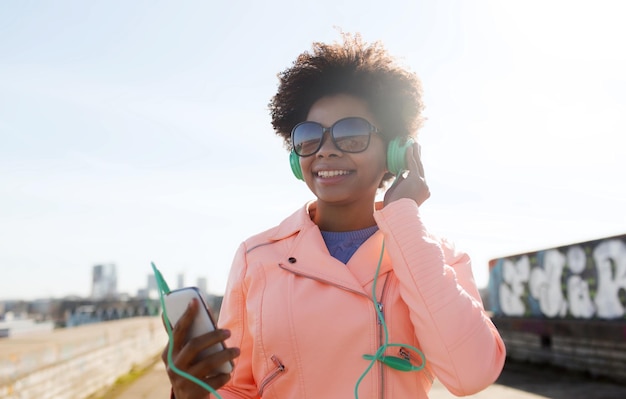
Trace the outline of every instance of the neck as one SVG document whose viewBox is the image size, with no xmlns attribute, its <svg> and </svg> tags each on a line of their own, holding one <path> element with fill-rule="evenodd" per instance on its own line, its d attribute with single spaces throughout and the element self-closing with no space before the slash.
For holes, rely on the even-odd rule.
<svg viewBox="0 0 626 399">
<path fill-rule="evenodd" d="M 311 216 L 313 221 L 321 230 L 326 231 L 341 232 L 358 230 L 373 226 L 376 224 L 373 214 L 375 209 L 375 205 L 373 201 L 360 204 L 340 205 L 328 204 L 318 200 L 316 211 Z"/>
</svg>

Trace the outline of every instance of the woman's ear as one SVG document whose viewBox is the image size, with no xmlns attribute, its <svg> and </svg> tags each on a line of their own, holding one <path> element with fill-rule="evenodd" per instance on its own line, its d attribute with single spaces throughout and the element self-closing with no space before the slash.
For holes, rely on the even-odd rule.
<svg viewBox="0 0 626 399">
<path fill-rule="evenodd" d="M 379 184 L 379 189 L 383 189 L 386 188 L 387 184 L 394 176 L 392 173 L 387 170 L 386 171 L 384 175 Z"/>
</svg>

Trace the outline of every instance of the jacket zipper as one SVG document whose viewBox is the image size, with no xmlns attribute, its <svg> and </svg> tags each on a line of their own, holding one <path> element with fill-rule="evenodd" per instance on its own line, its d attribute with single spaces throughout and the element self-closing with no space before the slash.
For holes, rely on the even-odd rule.
<svg viewBox="0 0 626 399">
<path fill-rule="evenodd" d="M 286 371 L 286 368 L 276 356 L 272 355 L 271 359 L 274 363 L 276 367 L 263 379 L 261 383 L 258 391 L 258 395 L 261 396 L 263 395 L 265 389 L 278 377 L 284 372 Z"/>
<path fill-rule="evenodd" d="M 384 298 L 387 291 L 388 281 L 389 274 L 387 274 L 384 281 L 380 299 L 377 305 L 381 315 L 384 321 Z M 385 368 L 381 366 L 380 369 L 380 398 L 384 399 L 385 381 Z M 379 348 L 384 342 L 384 331 L 382 321 L 378 319 L 379 341 Z"/>
<path fill-rule="evenodd" d="M 301 277 L 307 278 L 315 281 L 325 283 L 343 290 L 352 293 L 362 296 L 374 302 L 374 306 L 377 306 L 384 318 L 383 310 L 384 310 L 383 300 L 388 283 L 388 274 L 386 275 L 380 300 L 381 301 L 375 302 L 374 298 L 371 298 L 366 294 L 335 283 L 294 270 L 287 267 L 281 263 L 278 264 L 280 268 Z M 379 337 L 378 348 L 383 344 L 384 332 L 382 324 L 378 317 L 378 313 L 376 316 L 379 333 Z M 379 376 L 381 384 L 380 399 L 384 399 L 384 367 L 380 367 L 380 376 Z"/>
</svg>

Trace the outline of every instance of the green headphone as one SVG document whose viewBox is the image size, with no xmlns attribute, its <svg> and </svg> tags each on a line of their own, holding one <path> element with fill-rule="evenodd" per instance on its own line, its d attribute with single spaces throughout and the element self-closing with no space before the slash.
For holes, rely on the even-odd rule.
<svg viewBox="0 0 626 399">
<path fill-rule="evenodd" d="M 387 153 L 387 168 L 393 175 L 397 175 L 407 169 L 406 164 L 406 158 L 405 158 L 407 149 L 415 142 L 410 136 L 404 144 L 401 137 L 396 137 L 389 143 Z M 299 156 L 292 150 L 289 157 L 290 164 L 293 174 L 300 180 L 304 180 L 302 171 L 299 160 Z"/>
</svg>

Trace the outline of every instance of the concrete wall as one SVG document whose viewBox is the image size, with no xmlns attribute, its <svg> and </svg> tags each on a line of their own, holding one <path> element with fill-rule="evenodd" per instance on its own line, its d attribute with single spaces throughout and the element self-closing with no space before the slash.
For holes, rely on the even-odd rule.
<svg viewBox="0 0 626 399">
<path fill-rule="evenodd" d="M 540 365 L 546 363 L 558 366 L 570 370 L 583 371 L 597 377 L 605 377 L 626 385 L 626 322 L 587 321 L 573 320 L 555 320 L 501 317 L 492 318 L 505 342 L 507 349 L 507 356 L 515 360 L 526 361 Z"/>
<path fill-rule="evenodd" d="M 47 333 L 0 339 L 0 398 L 15 399 L 82 399 L 114 383 L 117 378 L 130 372 L 133 367 L 142 366 L 153 359 L 159 354 L 168 340 L 160 317 L 140 317 L 100 323 L 65 329 L 60 329 Z"/>
<path fill-rule="evenodd" d="M 519 360 L 552 364 L 574 370 L 585 371 L 593 375 L 608 377 L 626 383 L 626 235 L 622 235 L 495 259 L 490 262 L 490 277 L 488 293 L 489 310 L 495 315 L 493 319 L 505 341 L 509 357 Z"/>
<path fill-rule="evenodd" d="M 16 336 L 41 332 L 51 332 L 54 328 L 54 323 L 51 321 L 37 322 L 31 319 L 16 319 L 18 320 L 0 321 L 0 337 Z"/>
</svg>

